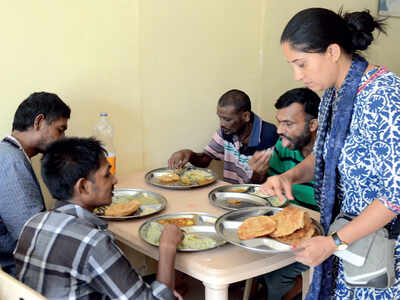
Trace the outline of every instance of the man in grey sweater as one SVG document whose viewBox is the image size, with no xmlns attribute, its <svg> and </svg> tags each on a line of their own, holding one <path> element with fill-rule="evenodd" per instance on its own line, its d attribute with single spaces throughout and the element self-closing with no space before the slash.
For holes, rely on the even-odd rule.
<svg viewBox="0 0 400 300">
<path fill-rule="evenodd" d="M 45 210 L 44 199 L 36 176 L 33 170 L 30 159 L 39 153 L 43 153 L 47 145 L 59 138 L 64 136 L 70 116 L 70 109 L 57 95 L 44 92 L 32 94 L 19 105 L 14 117 L 11 135 L 4 138 L 0 144 L 0 262 L 1 268 L 11 275 L 15 275 L 15 263 L 13 257 L 13 251 L 24 223 L 35 214 Z"/>
</svg>

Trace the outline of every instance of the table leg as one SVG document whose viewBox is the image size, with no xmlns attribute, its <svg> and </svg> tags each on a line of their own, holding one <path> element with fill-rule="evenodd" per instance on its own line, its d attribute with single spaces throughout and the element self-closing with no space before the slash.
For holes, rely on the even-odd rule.
<svg viewBox="0 0 400 300">
<path fill-rule="evenodd" d="M 242 300 L 249 300 L 251 291 L 253 284 L 253 278 L 249 278 L 251 279 L 247 279 L 245 283 L 245 287 Z"/>
<path fill-rule="evenodd" d="M 224 284 L 220 285 L 208 282 L 202 282 L 205 287 L 205 300 L 228 300 L 228 288 L 229 284 Z"/>
</svg>

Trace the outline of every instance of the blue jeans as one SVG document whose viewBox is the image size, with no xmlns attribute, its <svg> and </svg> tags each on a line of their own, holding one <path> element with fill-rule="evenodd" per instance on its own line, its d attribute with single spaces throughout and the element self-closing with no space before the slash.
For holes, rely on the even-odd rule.
<svg viewBox="0 0 400 300">
<path fill-rule="evenodd" d="M 295 263 L 269 273 L 257 277 L 257 281 L 267 287 L 267 300 L 281 300 L 284 295 L 294 286 L 297 276 L 303 272 L 309 269 L 309 267 L 298 262 Z"/>
</svg>

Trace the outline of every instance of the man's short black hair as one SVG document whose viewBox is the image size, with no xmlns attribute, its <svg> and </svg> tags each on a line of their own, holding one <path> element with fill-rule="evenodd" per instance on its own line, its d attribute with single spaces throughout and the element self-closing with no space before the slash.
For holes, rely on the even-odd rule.
<svg viewBox="0 0 400 300">
<path fill-rule="evenodd" d="M 72 198 L 75 184 L 81 178 L 91 179 L 90 176 L 100 168 L 101 158 L 105 158 L 106 152 L 99 141 L 93 138 L 83 138 L 71 137 L 57 140 L 48 146 L 42 158 L 41 173 L 44 181 L 53 197 L 59 200 L 66 201 Z"/>
<path fill-rule="evenodd" d="M 232 89 L 221 96 L 218 102 L 219 107 L 224 107 L 230 105 L 234 107 L 235 107 L 236 112 L 244 112 L 251 111 L 251 102 L 249 96 L 244 92 L 236 89 Z"/>
<path fill-rule="evenodd" d="M 33 93 L 19 105 L 15 114 L 13 123 L 12 130 L 25 131 L 30 128 L 34 125 L 34 120 L 38 115 L 43 114 L 46 121 L 49 124 L 61 118 L 69 119 L 71 110 L 56 94 L 44 92 L 37 92 Z"/>
<path fill-rule="evenodd" d="M 310 89 L 306 88 L 296 88 L 286 92 L 278 98 L 275 104 L 275 109 L 281 109 L 289 106 L 294 103 L 298 103 L 303 105 L 305 112 L 309 115 L 310 119 L 318 118 L 318 113 L 320 101 L 320 97 L 314 92 Z"/>
</svg>

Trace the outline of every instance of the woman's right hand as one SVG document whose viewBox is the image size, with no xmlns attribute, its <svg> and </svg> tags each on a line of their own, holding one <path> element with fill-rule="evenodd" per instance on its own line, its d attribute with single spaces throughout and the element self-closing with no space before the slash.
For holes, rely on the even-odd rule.
<svg viewBox="0 0 400 300">
<path fill-rule="evenodd" d="M 285 200 L 283 193 L 290 200 L 294 200 L 294 198 L 292 192 L 292 181 L 289 177 L 284 174 L 273 176 L 272 176 L 268 178 L 266 182 L 262 184 L 259 191 L 265 193 L 269 195 L 276 195 L 283 203 Z"/>
</svg>

